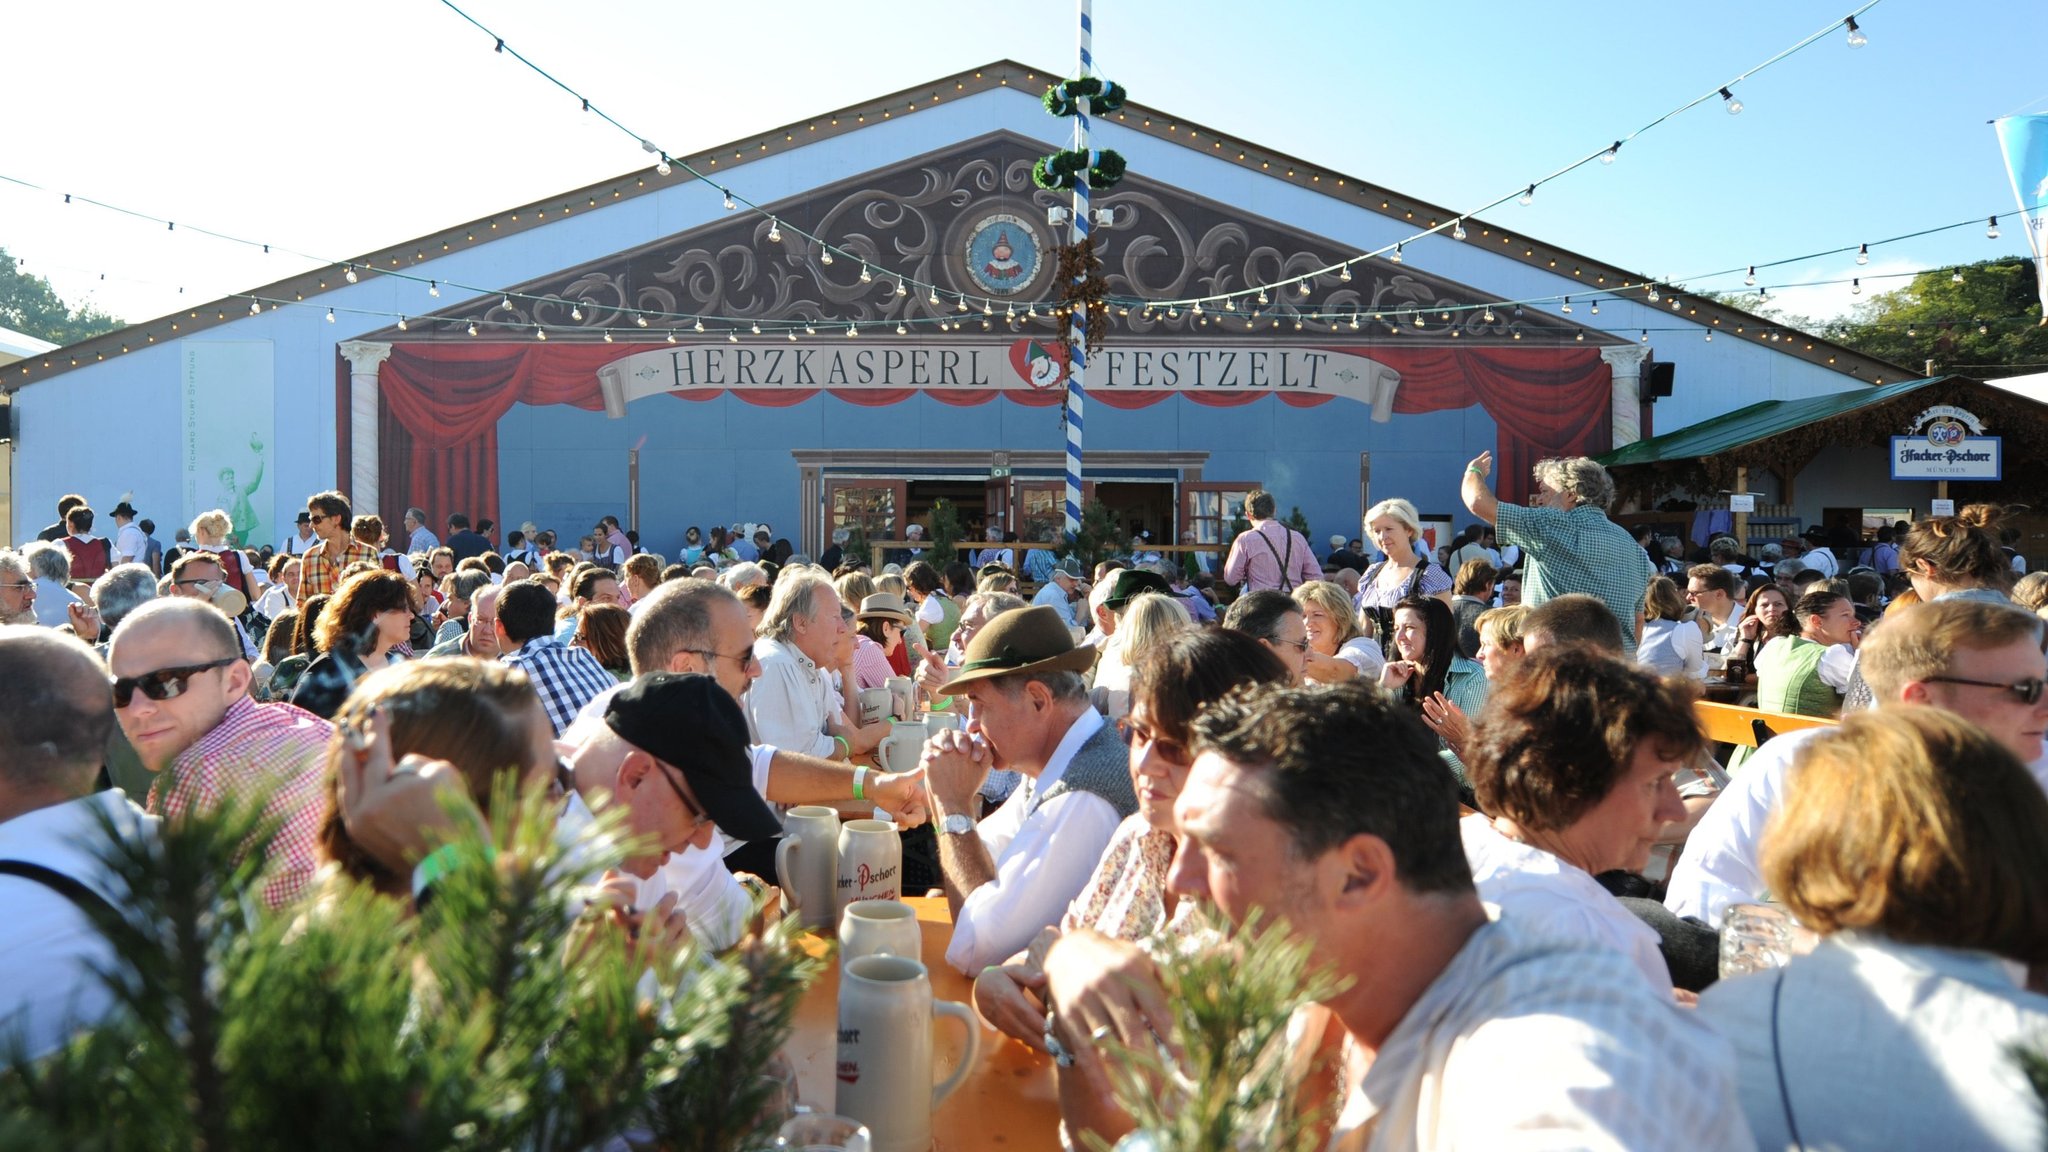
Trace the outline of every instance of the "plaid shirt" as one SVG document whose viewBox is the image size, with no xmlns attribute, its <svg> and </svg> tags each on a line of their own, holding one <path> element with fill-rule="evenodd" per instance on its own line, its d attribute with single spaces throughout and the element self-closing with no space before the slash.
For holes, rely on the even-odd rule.
<svg viewBox="0 0 2048 1152">
<path fill-rule="evenodd" d="M 1526 557 L 1521 603 L 1534 607 L 1554 597 L 1572 593 L 1590 594 L 1602 600 L 1620 622 L 1627 657 L 1633 658 L 1637 646 L 1636 621 L 1643 608 L 1648 583 L 1655 574 L 1647 555 L 1627 530 L 1613 523 L 1600 508 L 1583 504 L 1566 511 L 1545 507 L 1527 507 L 1504 502 L 1497 505 L 1497 526 L 1499 542 L 1522 547 Z"/>
<path fill-rule="evenodd" d="M 616 680 L 586 649 L 566 647 L 550 635 L 527 640 L 518 650 L 503 657 L 503 662 L 527 673 L 539 695 L 557 737 L 573 722 L 580 709 L 594 697 L 617 684 Z"/>
<path fill-rule="evenodd" d="M 375 566 L 381 564 L 378 550 L 351 538 L 346 538 L 338 561 L 329 561 L 325 546 L 311 548 L 303 555 L 298 598 L 300 605 L 313 595 L 331 595 L 338 587 L 340 571 L 360 561 Z"/>
<path fill-rule="evenodd" d="M 333 726 L 298 707 L 282 703 L 259 704 L 245 696 L 230 706 L 218 725 L 178 756 L 167 772 L 159 776 L 150 790 L 147 811 L 173 821 L 188 811 L 212 809 L 233 795 L 268 791 L 263 817 L 281 823 L 267 850 L 271 872 L 264 884 L 262 898 L 271 909 L 284 906 L 305 890 L 318 865 L 317 836 L 325 817 L 325 756 Z"/>
</svg>

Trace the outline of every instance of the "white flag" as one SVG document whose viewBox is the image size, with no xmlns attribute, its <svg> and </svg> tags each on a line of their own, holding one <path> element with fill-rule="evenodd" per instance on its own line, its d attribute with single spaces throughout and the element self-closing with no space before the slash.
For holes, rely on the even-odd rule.
<svg viewBox="0 0 2048 1152">
<path fill-rule="evenodd" d="M 2037 277 L 2037 291 L 2042 303 L 2042 324 L 2048 324 L 2048 235 L 2043 234 L 2048 225 L 2048 158 L 2048 115 L 2030 115 L 2003 118 L 1993 121 L 2018 202 L 2028 244 L 2033 254 Z"/>
</svg>

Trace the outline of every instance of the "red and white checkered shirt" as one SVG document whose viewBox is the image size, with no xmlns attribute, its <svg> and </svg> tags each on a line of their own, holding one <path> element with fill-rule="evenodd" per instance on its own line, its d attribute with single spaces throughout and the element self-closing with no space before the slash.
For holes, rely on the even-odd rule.
<svg viewBox="0 0 2048 1152">
<path fill-rule="evenodd" d="M 299 604 L 314 595 L 330 595 L 337 590 L 340 582 L 340 572 L 355 563 L 379 564 L 378 550 L 347 537 L 337 559 L 332 560 L 328 558 L 326 545 L 311 548 L 302 556 L 299 592 Z"/>
<path fill-rule="evenodd" d="M 231 705 L 218 725 L 178 756 L 166 774 L 159 776 L 149 793 L 147 811 L 171 821 L 188 811 L 212 809 L 233 794 L 267 791 L 271 794 L 263 813 L 266 819 L 282 821 L 267 851 L 271 873 L 264 886 L 262 897 L 270 908 L 284 907 L 306 889 L 318 865 L 318 832 L 326 816 L 325 762 L 332 724 L 288 703 L 257 703 L 245 696 Z"/>
</svg>

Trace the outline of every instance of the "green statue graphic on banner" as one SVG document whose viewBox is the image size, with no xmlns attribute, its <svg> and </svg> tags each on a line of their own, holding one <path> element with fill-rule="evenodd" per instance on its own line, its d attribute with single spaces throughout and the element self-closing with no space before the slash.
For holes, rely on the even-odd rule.
<svg viewBox="0 0 2048 1152">
<path fill-rule="evenodd" d="M 246 485 L 239 485 L 234 467 L 222 467 L 219 472 L 219 492 L 217 506 L 227 511 L 233 524 L 232 541 L 237 547 L 261 547 L 263 539 L 261 521 L 250 498 L 260 489 L 266 467 L 263 456 L 264 446 L 258 435 L 252 434 L 248 445 L 256 457 L 255 473 Z"/>
</svg>

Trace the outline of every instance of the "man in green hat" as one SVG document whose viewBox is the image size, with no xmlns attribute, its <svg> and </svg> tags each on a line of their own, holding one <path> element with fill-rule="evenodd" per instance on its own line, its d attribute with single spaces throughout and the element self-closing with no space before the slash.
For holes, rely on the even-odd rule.
<svg viewBox="0 0 2048 1152">
<path fill-rule="evenodd" d="M 946 959 L 969 975 L 1018 953 L 1044 928 L 1056 923 L 1092 873 L 1120 821 L 1136 811 L 1127 748 L 1090 704 L 1082 672 L 1094 661 L 1094 650 L 1076 646 L 1064 621 L 1048 606 L 1001 613 L 968 644 L 960 671 L 943 690 L 968 702 L 967 731 L 941 731 L 926 744 L 922 761 L 930 790 L 945 887 L 956 927 Z M 993 768 L 1016 770 L 1027 778 L 995 813 L 976 823 L 975 794 Z"/>
<path fill-rule="evenodd" d="M 1110 589 L 1103 603 L 1113 617 L 1105 641 L 1097 647 L 1098 657 L 1091 686 L 1105 703 L 1108 715 L 1120 718 L 1128 709 L 1125 703 L 1129 693 L 1131 670 L 1122 653 L 1123 632 L 1120 625 L 1130 604 L 1143 595 L 1156 594 L 1172 595 L 1169 582 L 1154 570 L 1134 567 L 1117 570 L 1111 577 Z"/>
</svg>

